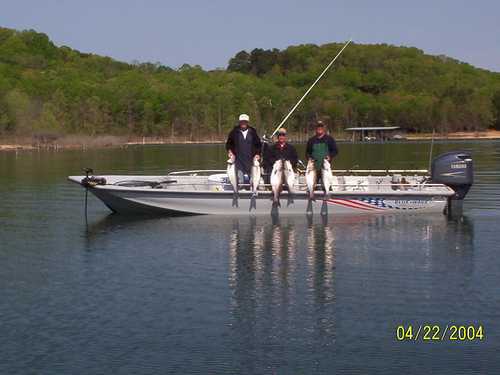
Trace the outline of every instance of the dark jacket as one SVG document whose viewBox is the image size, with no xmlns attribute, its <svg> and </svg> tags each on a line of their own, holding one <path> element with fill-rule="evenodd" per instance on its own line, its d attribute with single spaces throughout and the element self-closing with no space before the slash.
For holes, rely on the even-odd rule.
<svg viewBox="0 0 500 375">
<path fill-rule="evenodd" d="M 238 125 L 229 133 L 226 145 L 226 149 L 231 151 L 236 157 L 236 168 L 245 174 L 250 174 L 254 155 L 260 155 L 261 151 L 261 141 L 255 129 L 251 127 L 248 127 L 248 132 L 245 139 Z"/>
<path fill-rule="evenodd" d="M 295 147 L 289 143 L 285 143 L 282 148 L 279 142 L 277 142 L 269 147 L 266 152 L 264 156 L 264 168 L 268 171 L 272 170 L 273 165 L 276 161 L 281 159 L 290 161 L 295 170 L 298 162 L 298 156 Z"/>
<path fill-rule="evenodd" d="M 338 151 L 335 140 L 330 135 L 326 134 L 323 137 L 319 138 L 316 135 L 309 139 L 306 149 L 306 159 L 310 159 L 314 157 L 312 156 L 313 150 L 313 148 L 314 144 L 321 143 L 325 143 L 328 149 L 328 155 L 333 159 L 338 153 Z"/>
<path fill-rule="evenodd" d="M 230 132 L 227 139 L 226 144 L 226 149 L 227 151 L 231 150 L 236 156 L 238 154 L 239 144 L 239 137 L 237 137 L 238 133 L 240 130 L 239 126 L 235 126 Z M 247 136 L 252 136 L 252 150 L 253 156 L 260 155 L 261 151 L 261 141 L 254 127 L 248 126 L 248 131 L 249 131 Z"/>
</svg>

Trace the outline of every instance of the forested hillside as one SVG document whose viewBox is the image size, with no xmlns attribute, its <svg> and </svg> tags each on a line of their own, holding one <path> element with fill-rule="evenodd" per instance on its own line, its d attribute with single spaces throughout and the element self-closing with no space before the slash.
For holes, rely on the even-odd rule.
<svg viewBox="0 0 500 375">
<path fill-rule="evenodd" d="M 181 136 L 191 140 L 222 136 L 233 125 L 240 112 L 248 112 L 261 133 L 274 127 L 342 46 L 338 44 L 292 46 L 282 51 L 256 49 L 250 52 L 241 51 L 230 60 L 226 70 L 205 71 L 198 66 L 185 65 L 176 70 L 157 64 L 127 64 L 105 57 L 78 52 L 68 47 L 56 47 L 46 35 L 32 31 L 18 31 L 0 28 L 0 135 L 28 135 L 46 131 L 55 134 L 97 134 Z M 465 130 L 481 130 L 494 127 L 500 128 L 500 74 L 486 71 L 444 56 L 430 56 L 415 48 L 354 44 L 348 47 L 332 69 L 313 91 L 286 126 L 292 130 L 305 132 L 315 118 L 320 117 L 338 128 L 367 125 L 397 125 L 412 131 L 428 131 L 434 128 L 441 132 Z"/>
</svg>

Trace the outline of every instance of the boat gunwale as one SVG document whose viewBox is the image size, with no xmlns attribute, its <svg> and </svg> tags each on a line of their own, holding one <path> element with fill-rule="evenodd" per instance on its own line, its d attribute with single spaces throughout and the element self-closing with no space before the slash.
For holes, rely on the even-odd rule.
<svg viewBox="0 0 500 375">
<path fill-rule="evenodd" d="M 454 195 L 455 191 L 447 185 L 441 184 L 420 184 L 421 190 L 406 190 L 376 191 L 354 190 L 349 191 L 343 190 L 330 192 L 330 196 L 393 196 L 397 197 L 404 196 L 440 196 L 449 197 Z M 211 196 L 230 196 L 234 195 L 234 191 L 230 190 L 209 190 L 205 189 L 195 190 L 183 190 L 175 189 L 175 186 L 211 185 L 208 183 L 200 184 L 193 183 L 177 184 L 177 183 L 166 189 L 159 189 L 138 187 L 122 186 L 110 184 L 108 185 L 98 185 L 87 188 L 92 189 L 121 192 L 135 192 L 170 195 L 194 195 L 207 194 Z M 384 186 L 395 186 L 391 184 L 369 184 L 365 185 L 353 184 L 340 184 L 336 186 L 366 187 L 373 186 L 377 187 Z M 69 176 L 67 179 L 82 186 L 81 180 L 86 176 Z M 305 190 L 294 191 L 294 196 L 305 196 L 309 193 Z M 238 194 L 244 196 L 246 195 L 250 196 L 254 193 L 249 190 L 240 190 Z M 272 195 L 272 191 L 268 190 L 259 190 L 257 195 Z M 323 190 L 316 190 L 314 194 L 324 194 Z M 118 176 L 116 175 L 105 175 L 101 177 Z M 289 194 L 285 189 L 282 194 Z M 132 178 L 141 177 L 143 176 L 130 176 Z M 219 183 L 214 183 L 212 185 L 222 185 Z M 440 188 L 440 191 L 435 191 L 435 188 Z"/>
<path fill-rule="evenodd" d="M 359 173 L 367 174 L 392 173 L 402 173 L 425 174 L 429 174 L 429 170 L 425 169 L 332 169 L 332 174 L 335 175 L 342 173 L 350 173 L 355 175 Z M 220 174 L 228 172 L 226 170 L 212 169 L 214 170 L 197 170 L 175 171 L 169 172 L 166 177 L 170 176 L 189 177 L 204 177 L 204 175 L 197 175 L 185 176 L 186 174 L 209 173 L 213 173 Z"/>
</svg>

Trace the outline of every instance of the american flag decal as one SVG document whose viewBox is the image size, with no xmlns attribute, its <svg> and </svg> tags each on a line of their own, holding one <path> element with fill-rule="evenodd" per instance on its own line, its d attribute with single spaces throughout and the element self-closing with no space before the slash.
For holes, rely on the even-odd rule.
<svg viewBox="0 0 500 375">
<path fill-rule="evenodd" d="M 391 209 L 402 210 L 412 210 L 420 208 L 418 207 L 403 207 L 386 203 L 385 198 L 361 197 L 362 198 L 353 199 L 335 198 L 326 200 L 328 203 L 361 210 L 364 211 L 379 211 Z"/>
</svg>

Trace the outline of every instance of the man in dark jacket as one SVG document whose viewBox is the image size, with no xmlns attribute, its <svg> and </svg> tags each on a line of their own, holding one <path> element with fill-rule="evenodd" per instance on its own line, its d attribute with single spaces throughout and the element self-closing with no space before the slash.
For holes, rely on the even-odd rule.
<svg viewBox="0 0 500 375">
<path fill-rule="evenodd" d="M 298 161 L 298 156 L 295 147 L 287 142 L 287 133 L 286 129 L 282 128 L 278 132 L 278 141 L 273 145 L 269 147 L 265 155 L 265 162 L 267 167 L 270 171 L 277 160 L 285 160 L 290 161 L 293 168 L 295 171 Z"/>
<path fill-rule="evenodd" d="M 330 135 L 326 134 L 326 128 L 322 121 L 318 121 L 316 125 L 316 135 L 309 139 L 306 149 L 306 160 L 315 160 L 315 165 L 317 170 L 321 170 L 323 161 L 325 158 L 331 162 L 334 157 L 338 154 L 338 152 L 335 140 Z"/>
<path fill-rule="evenodd" d="M 255 129 L 249 125 L 249 116 L 245 114 L 241 114 L 239 117 L 239 121 L 238 126 L 234 127 L 229 134 L 226 144 L 226 149 L 228 152 L 228 157 L 235 157 L 236 168 L 238 171 L 238 177 L 239 183 L 249 183 L 249 178 L 253 161 L 255 159 L 259 160 L 261 151 L 261 141 Z"/>
</svg>

